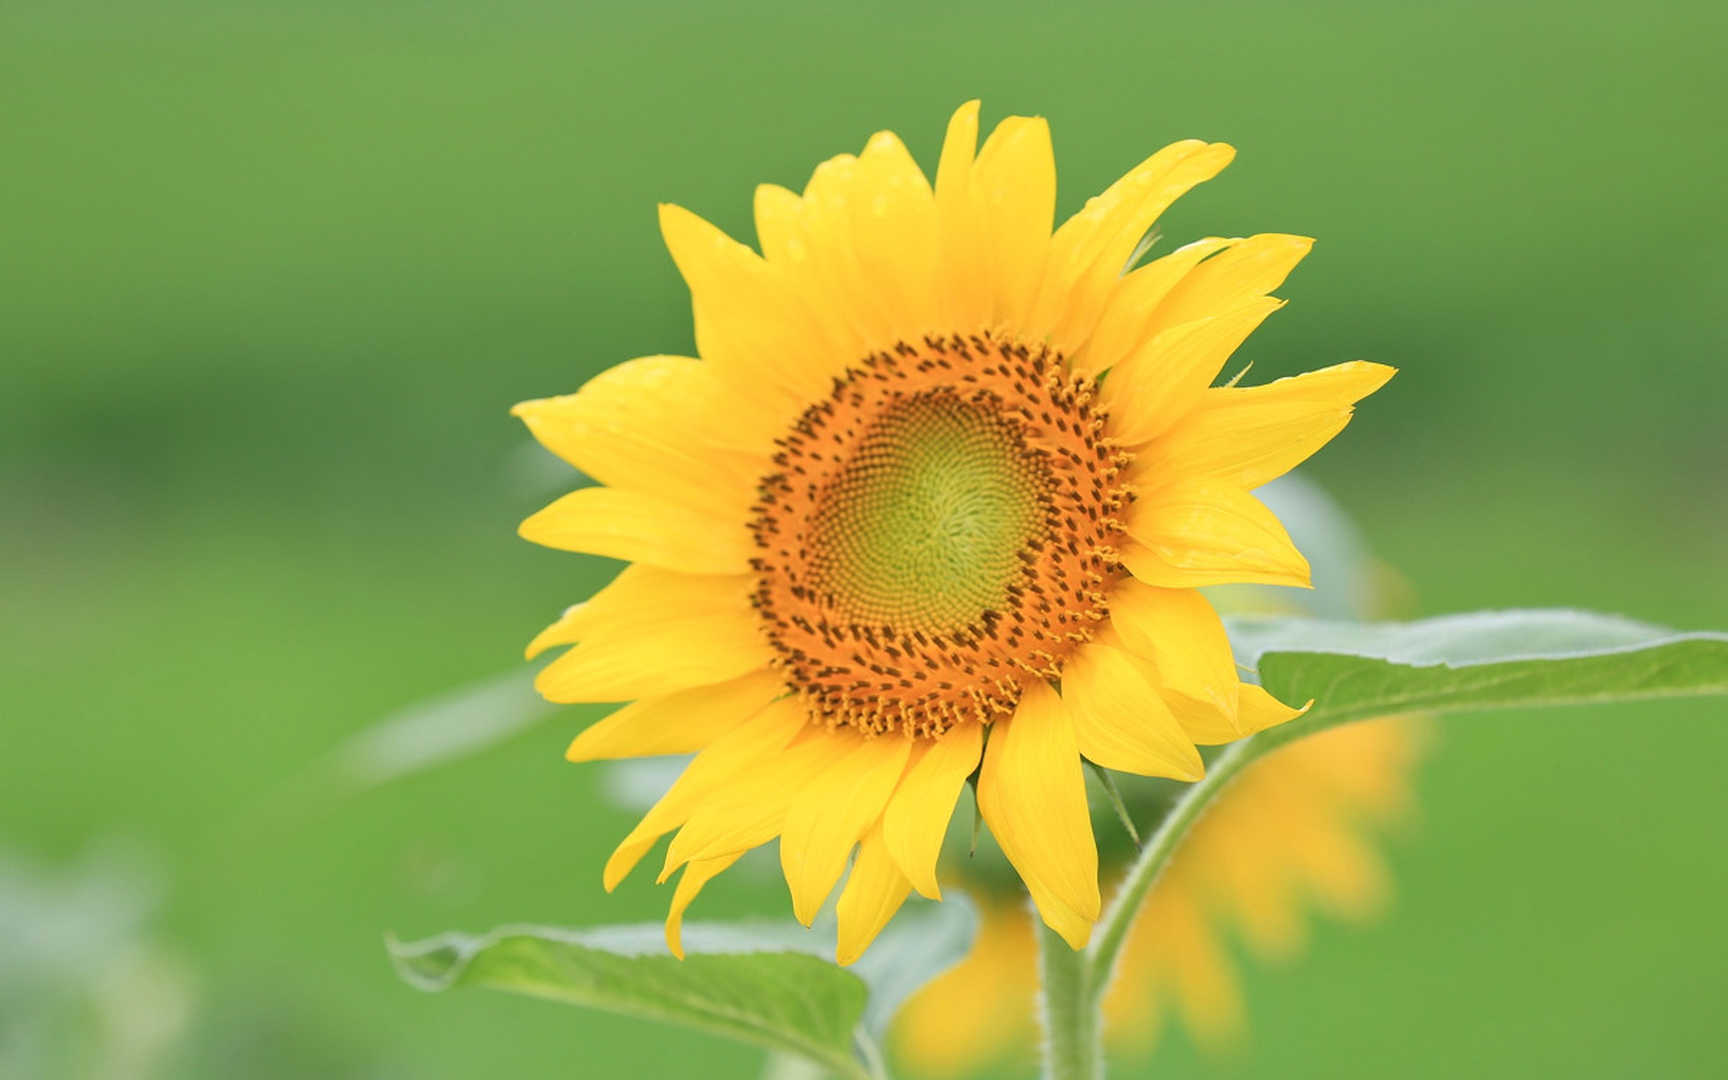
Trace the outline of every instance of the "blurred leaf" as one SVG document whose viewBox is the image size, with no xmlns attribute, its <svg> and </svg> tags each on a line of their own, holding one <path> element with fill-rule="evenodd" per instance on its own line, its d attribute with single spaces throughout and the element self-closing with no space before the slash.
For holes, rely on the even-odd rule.
<svg viewBox="0 0 1728 1080">
<path fill-rule="evenodd" d="M 1277 697 L 1293 703 L 1317 700 L 1316 710 L 1292 728 L 1324 727 L 1328 718 L 1372 716 L 1410 709 L 1455 709 L 1580 703 L 1728 692 L 1728 634 L 1680 633 L 1622 618 L 1569 610 L 1525 610 L 1454 615 L 1404 623 L 1357 623 L 1295 618 L 1232 619 L 1229 629 L 1241 663 L 1257 667 L 1264 686 Z"/>
<path fill-rule="evenodd" d="M 862 958 L 847 971 L 832 963 L 834 933 L 830 912 L 810 930 L 784 923 L 688 923 L 682 931 L 687 958 L 679 962 L 665 948 L 663 926 L 654 924 L 571 930 L 531 926 L 505 927 L 479 937 L 453 933 L 413 943 L 389 942 L 390 953 L 400 977 L 421 990 L 439 991 L 458 986 L 484 986 L 702 1029 L 769 1048 L 778 1055 L 792 1055 L 847 1075 L 865 1075 L 851 1053 L 852 1042 L 881 1035 L 907 996 L 963 958 L 973 943 L 977 911 L 966 894 L 952 890 L 942 903 L 914 903 L 892 921 Z"/>
<path fill-rule="evenodd" d="M 685 928 L 686 960 L 667 954 L 658 925 L 573 931 L 539 927 L 506 927 L 480 937 L 449 933 L 423 942 L 389 945 L 397 971 L 409 984 L 431 992 L 458 986 L 485 986 L 703 1030 L 811 1060 L 847 1077 L 868 1076 L 852 1054 L 854 1032 L 864 1014 L 867 992 L 863 979 L 807 952 L 790 949 L 797 934 L 774 927 L 695 925 Z"/>
<path fill-rule="evenodd" d="M 538 695 L 533 686 L 535 670 L 525 669 L 465 687 L 439 697 L 407 706 L 352 735 L 334 750 L 333 768 L 346 783 L 363 788 L 393 781 L 435 766 L 474 755 L 500 743 L 550 715 L 556 708 Z"/>
</svg>

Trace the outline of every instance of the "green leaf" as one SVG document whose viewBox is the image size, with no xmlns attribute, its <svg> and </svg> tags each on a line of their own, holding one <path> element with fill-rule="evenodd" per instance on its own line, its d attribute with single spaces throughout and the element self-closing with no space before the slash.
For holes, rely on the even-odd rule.
<svg viewBox="0 0 1728 1080">
<path fill-rule="evenodd" d="M 1257 667 L 1262 683 L 1275 696 L 1294 704 L 1315 700 L 1314 711 L 1289 725 L 1293 734 L 1350 719 L 1414 709 L 1466 709 L 1634 700 L 1658 697 L 1728 692 L 1728 635 L 1708 633 L 1685 634 L 1617 617 L 1565 610 L 1528 610 L 1453 615 L 1406 623 L 1355 623 L 1295 618 L 1231 619 L 1231 635 L 1240 662 Z"/>
<path fill-rule="evenodd" d="M 543 700 L 534 689 L 535 669 L 525 668 L 406 706 L 360 730 L 336 747 L 327 764 L 330 778 L 349 790 L 362 790 L 399 780 L 450 762 L 469 758 L 504 742 L 554 714 L 557 708 Z"/>
<path fill-rule="evenodd" d="M 1728 633 L 1681 633 L 1617 617 L 1563 610 L 1472 613 L 1405 623 L 1359 623 L 1300 618 L 1238 618 L 1226 620 L 1239 663 L 1257 668 L 1264 687 L 1288 703 L 1315 702 L 1306 714 L 1233 743 L 1208 764 L 1206 777 L 1186 789 L 1135 860 L 1100 921 L 1082 959 L 1076 963 L 1058 942 L 1044 953 L 1046 965 L 1067 965 L 1063 979 L 1045 981 L 1044 1014 L 1060 1019 L 1071 1030 L 1051 1032 L 1048 1041 L 1055 1052 L 1094 1045 L 1098 1007 L 1149 890 L 1212 802 L 1248 767 L 1281 746 L 1329 727 L 1409 710 L 1441 712 L 1516 706 L 1538 706 L 1728 693 Z"/>
<path fill-rule="evenodd" d="M 481 937 L 450 933 L 418 943 L 390 943 L 391 956 L 401 977 L 421 990 L 440 991 L 459 986 L 484 986 L 695 1028 L 805 1058 L 843 1076 L 861 1078 L 869 1075 L 853 1054 L 854 1034 L 865 1012 L 867 992 L 863 979 L 797 947 L 809 937 L 802 929 L 691 925 L 684 930 L 687 958 L 681 961 L 666 953 L 660 925 L 573 931 L 531 926 L 503 927 Z"/>
</svg>

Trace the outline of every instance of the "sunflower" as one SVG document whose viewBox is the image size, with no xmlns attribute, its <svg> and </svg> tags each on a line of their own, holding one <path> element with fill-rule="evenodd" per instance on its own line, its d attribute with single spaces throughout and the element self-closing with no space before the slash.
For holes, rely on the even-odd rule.
<svg viewBox="0 0 1728 1080">
<path fill-rule="evenodd" d="M 1411 775 L 1424 743 L 1425 724 L 1416 718 L 1391 717 L 1336 728 L 1290 744 L 1249 767 L 1196 826 L 1150 894 L 1126 942 L 1120 966 L 1104 1000 L 1107 1040 L 1114 1049 L 1145 1051 L 1156 1037 L 1164 1015 L 1174 1010 L 1198 1041 L 1215 1047 L 1240 1032 L 1242 1020 L 1241 998 L 1222 932 L 1236 931 L 1255 955 L 1285 959 L 1302 948 L 1310 906 L 1356 921 L 1376 914 L 1388 894 L 1387 872 L 1366 837 L 1371 828 L 1392 824 L 1409 808 Z M 896 1018 L 897 1049 L 921 1072 L 946 1075 L 972 1071 L 1013 1051 L 1031 1052 L 1030 1042 L 1004 1044 L 1003 1032 L 1033 1032 L 1037 971 L 1035 935 L 1019 901 L 986 892 L 979 881 L 968 881 L 980 903 L 983 923 L 968 957 L 919 991 Z"/>
<path fill-rule="evenodd" d="M 853 863 L 837 907 L 840 961 L 855 959 L 913 890 L 937 898 L 936 857 L 962 785 L 973 777 L 982 814 L 1049 924 L 1076 948 L 1087 940 L 1101 903 L 1082 764 L 1191 781 L 1203 775 L 1197 744 L 1222 744 L 1297 714 L 1238 676 L 1220 621 L 1196 588 L 1228 582 L 1307 585 L 1308 565 L 1252 489 L 1295 466 L 1335 435 L 1392 369 L 1358 361 L 1252 388 L 1212 385 L 1232 352 L 1282 302 L 1269 296 L 1311 244 L 1287 234 L 1202 240 L 1134 269 L 1142 239 L 1169 203 L 1228 164 L 1230 146 L 1186 140 L 1154 153 L 1052 233 L 1056 171 L 1044 120 L 1009 117 L 977 148 L 978 103 L 953 114 L 933 187 L 893 133 L 818 166 L 802 194 L 766 184 L 755 193 L 759 253 L 677 206 L 660 208 L 663 237 L 692 294 L 698 358 L 654 355 L 619 364 L 568 396 L 521 403 L 515 411 L 544 445 L 599 482 L 566 495 L 521 524 L 531 542 L 628 561 L 619 577 L 536 636 L 527 652 L 572 645 L 539 673 L 537 687 L 552 702 L 630 702 L 579 735 L 567 753 L 571 761 L 694 752 L 692 763 L 606 862 L 603 884 L 610 890 L 671 831 L 661 881 L 680 871 L 666 930 L 676 953 L 682 916 L 700 889 L 745 852 L 777 838 L 795 913 L 807 925 Z"/>
</svg>

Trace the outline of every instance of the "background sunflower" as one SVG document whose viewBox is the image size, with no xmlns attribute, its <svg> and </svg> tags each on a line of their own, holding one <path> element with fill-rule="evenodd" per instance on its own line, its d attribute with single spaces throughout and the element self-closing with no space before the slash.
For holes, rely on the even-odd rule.
<svg viewBox="0 0 1728 1080">
<path fill-rule="evenodd" d="M 544 501 L 543 461 L 502 411 L 625 357 L 678 346 L 688 303 L 645 200 L 711 207 L 729 232 L 748 232 L 748 190 L 764 176 L 795 185 L 813 162 L 891 127 L 928 168 L 954 101 L 1050 117 L 1063 163 L 1059 215 L 1130 167 L 1147 145 L 1198 134 L 1240 146 L 1243 160 L 1167 215 L 1164 242 L 1283 228 L 1322 238 L 1303 268 L 1297 308 L 1267 325 L 1243 353 L 1261 382 L 1350 356 L 1395 363 L 1403 374 L 1316 471 L 1412 583 L 1418 612 L 1579 602 L 1685 628 L 1721 623 L 1728 601 L 1719 404 L 1728 395 L 1713 227 L 1728 150 L 1716 135 L 1728 79 L 1716 57 L 1728 18 L 1716 3 L 1566 4 L 1103 6 L 1077 11 L 978 2 L 878 7 L 866 15 L 760 0 L 593 11 L 535 1 L 355 5 L 71 2 L 0 11 L 0 562 L 5 568 L 0 842 L 51 878 L 116 835 L 158 864 L 162 901 L 144 936 L 183 960 L 197 1004 L 160 1076 L 459 1078 L 500 1071 L 556 1073 L 578 1041 L 592 1070 L 667 1071 L 699 1054 L 711 1076 L 751 1076 L 757 1055 L 682 1032 L 478 995 L 458 1002 L 404 993 L 377 950 L 378 937 L 525 918 L 577 924 L 664 910 L 647 876 L 608 898 L 589 882 L 632 815 L 606 809 L 558 751 L 593 714 L 560 718 L 468 763 L 353 798 L 321 784 L 331 747 L 403 702 L 504 671 L 555 579 L 584 596 L 616 567 L 528 549 L 504 526 Z M 1320 926 L 1309 961 L 1274 977 L 1249 970 L 1255 1042 L 1233 1063 L 1207 1064 L 1178 1036 L 1159 1048 L 1163 1074 L 1279 1077 L 1323 1055 L 1334 1075 L 1694 1075 L 1719 1060 L 1728 878 L 1697 852 L 1719 846 L 1727 734 L 1711 702 L 1453 721 L 1425 770 L 1423 842 L 1394 848 L 1397 915 L 1366 933 Z M 784 886 L 743 882 L 703 896 L 715 916 L 772 910 Z"/>
</svg>

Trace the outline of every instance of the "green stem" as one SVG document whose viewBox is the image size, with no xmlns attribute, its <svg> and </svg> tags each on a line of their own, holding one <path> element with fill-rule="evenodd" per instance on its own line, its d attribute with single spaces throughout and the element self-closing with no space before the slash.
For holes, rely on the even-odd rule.
<svg viewBox="0 0 1728 1080">
<path fill-rule="evenodd" d="M 1150 890 L 1189 831 L 1226 787 L 1253 763 L 1285 745 L 1322 730 L 1386 713 L 1383 704 L 1367 708 L 1330 711 L 1319 705 L 1301 717 L 1230 745 L 1208 768 L 1205 778 L 1191 786 L 1170 810 L 1147 845 L 1140 852 L 1103 915 L 1085 955 L 1084 968 L 1094 1012 L 1099 1007 L 1104 990 L 1108 987 L 1133 920 Z"/>
<path fill-rule="evenodd" d="M 1032 914 L 1038 935 L 1040 964 L 1041 1021 L 1044 1032 L 1044 1080 L 1101 1080 L 1104 1074 L 1101 1035 L 1101 1017 L 1089 985 L 1089 969 L 1086 952 L 1072 949 L 1063 939 L 1040 920 L 1034 910 Z"/>
<path fill-rule="evenodd" d="M 1099 923 L 1087 949 L 1076 952 L 1040 921 L 1038 927 L 1041 963 L 1041 1003 L 1045 1037 L 1045 1080 L 1101 1080 L 1106 1073 L 1102 1045 L 1102 1003 L 1130 928 L 1147 895 L 1185 837 L 1219 794 L 1251 764 L 1277 749 L 1303 737 L 1338 725 L 1387 713 L 1383 703 L 1370 707 L 1330 711 L 1318 706 L 1304 716 L 1230 745 L 1208 768 L 1206 777 L 1189 788 L 1160 823 L 1157 831 L 1139 853 Z"/>
<path fill-rule="evenodd" d="M 885 1058 L 879 1045 L 869 1032 L 860 1027 L 854 1035 L 868 1076 L 872 1080 L 891 1080 Z"/>
</svg>

